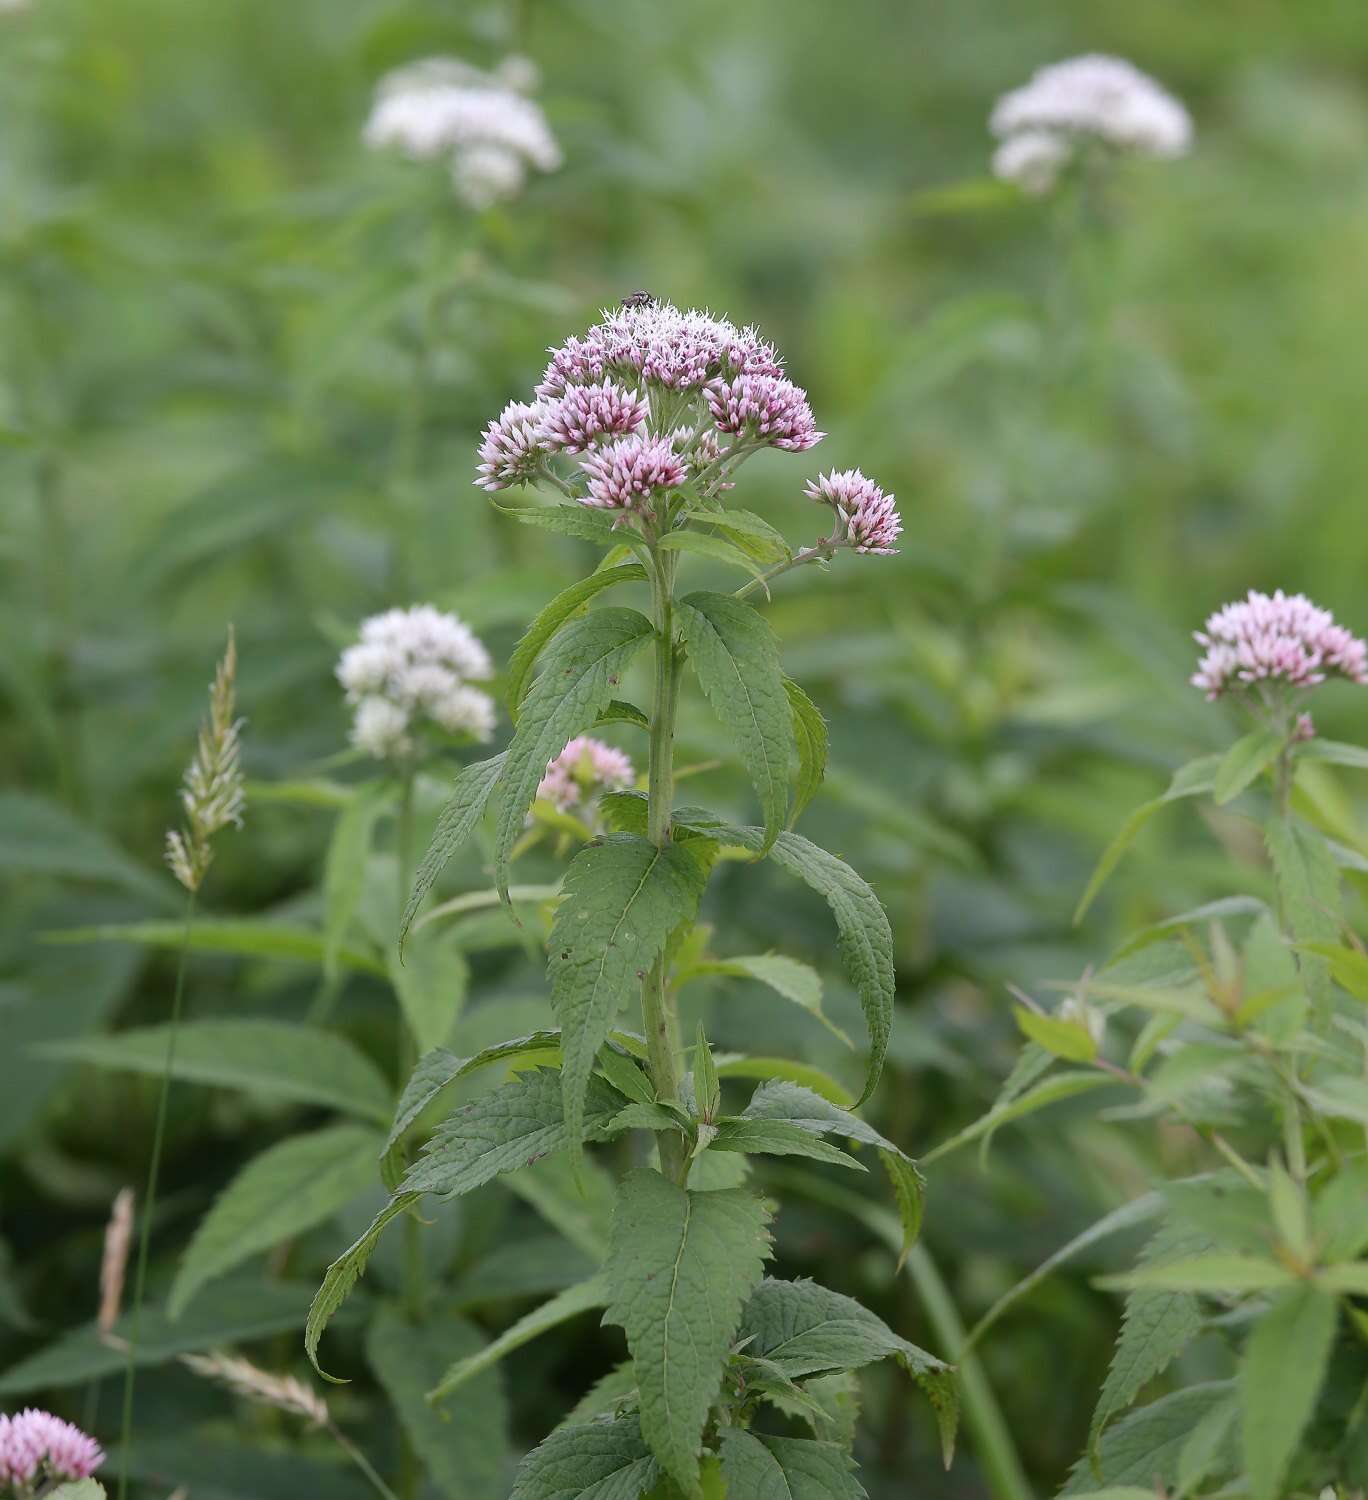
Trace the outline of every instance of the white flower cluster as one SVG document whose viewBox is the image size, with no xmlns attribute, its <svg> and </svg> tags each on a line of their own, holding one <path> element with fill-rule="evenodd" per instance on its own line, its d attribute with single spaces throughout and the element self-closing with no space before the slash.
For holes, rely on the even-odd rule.
<svg viewBox="0 0 1368 1500">
<path fill-rule="evenodd" d="M 489 653 L 472 631 L 456 617 L 426 605 L 388 611 L 363 622 L 360 641 L 344 651 L 336 673 L 355 712 L 351 738 L 356 747 L 379 759 L 402 758 L 414 750 L 413 729 L 425 720 L 443 732 L 488 740 L 494 728 L 495 706 L 491 697 L 468 682 L 488 679 L 494 673 Z"/>
<path fill-rule="evenodd" d="M 1033 193 L 1048 192 L 1083 143 L 1092 140 L 1118 150 L 1166 158 L 1180 157 L 1191 147 L 1192 123 L 1186 108 L 1148 76 L 1123 59 L 1093 53 L 1039 69 L 1027 84 L 999 98 L 990 120 L 990 131 L 1002 141 L 992 161 L 995 174 Z"/>
<path fill-rule="evenodd" d="M 536 85 L 535 69 L 523 58 L 510 58 L 494 73 L 486 73 L 456 59 L 430 58 L 394 71 L 381 81 L 363 139 L 372 148 L 397 148 L 416 160 L 450 157 L 453 183 L 459 199 L 478 212 L 523 190 L 529 166 L 548 173 L 561 165 L 562 153 L 541 109 L 520 90 Z"/>
</svg>

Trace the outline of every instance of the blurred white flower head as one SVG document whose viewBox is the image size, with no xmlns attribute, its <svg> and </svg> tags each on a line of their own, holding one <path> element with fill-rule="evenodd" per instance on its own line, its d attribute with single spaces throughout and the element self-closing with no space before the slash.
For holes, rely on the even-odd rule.
<svg viewBox="0 0 1368 1500">
<path fill-rule="evenodd" d="M 547 173 L 561 166 L 562 153 L 540 107 L 524 94 L 537 82 L 536 68 L 524 58 L 508 58 L 494 74 L 486 73 L 456 59 L 434 58 L 420 61 L 388 74 L 381 82 L 362 138 L 373 149 L 398 149 L 415 160 L 449 157 L 457 197 L 478 211 L 518 195 L 524 187 L 529 167 Z"/>
<path fill-rule="evenodd" d="M 1092 53 L 1039 69 L 1027 84 L 999 98 L 990 117 L 990 129 L 1002 142 L 993 159 L 994 174 L 1035 194 L 1048 191 L 1082 145 L 1092 140 L 1117 150 L 1163 158 L 1181 157 L 1191 148 L 1193 122 L 1184 106 L 1151 78 L 1123 59 Z"/>
<path fill-rule="evenodd" d="M 354 745 L 377 759 L 405 758 L 416 748 L 415 732 L 424 722 L 448 734 L 487 740 L 492 733 L 496 715 L 493 699 L 469 682 L 488 679 L 494 671 L 489 653 L 472 631 L 457 617 L 426 605 L 388 611 L 363 622 L 360 640 L 343 652 L 336 673 L 355 712 L 351 735 Z"/>
</svg>

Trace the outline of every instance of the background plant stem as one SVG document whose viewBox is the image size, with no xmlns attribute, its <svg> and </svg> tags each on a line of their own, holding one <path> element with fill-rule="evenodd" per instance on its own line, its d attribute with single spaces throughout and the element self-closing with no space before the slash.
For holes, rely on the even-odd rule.
<svg viewBox="0 0 1368 1500">
<path fill-rule="evenodd" d="M 183 1001 L 190 935 L 195 915 L 196 893 L 190 890 L 187 897 L 183 935 L 179 951 L 166 1056 L 159 1089 L 151 1155 L 140 1223 L 123 1393 L 118 1500 L 126 1500 L 128 1479 L 128 1454 L 132 1433 L 136 1360 L 149 1256 L 151 1226 L 154 1215 L 165 1136 L 170 1088 Z"/>
</svg>

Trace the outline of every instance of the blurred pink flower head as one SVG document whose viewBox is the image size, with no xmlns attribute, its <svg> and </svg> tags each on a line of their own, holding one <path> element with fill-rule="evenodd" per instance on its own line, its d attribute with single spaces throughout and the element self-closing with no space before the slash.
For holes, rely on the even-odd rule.
<svg viewBox="0 0 1368 1500">
<path fill-rule="evenodd" d="M 648 403 L 638 392 L 623 388 L 608 380 L 581 386 L 569 386 L 559 399 L 546 403 L 542 429 L 542 440 L 545 446 L 570 454 L 586 451 L 600 437 L 635 433 L 646 421 L 649 413 Z"/>
<path fill-rule="evenodd" d="M 688 478 L 688 467 L 669 437 L 630 437 L 621 439 L 593 452 L 581 461 L 588 479 L 588 490 L 583 502 L 587 505 L 608 509 L 637 509 L 655 493 L 681 487 Z"/>
<path fill-rule="evenodd" d="M 857 552 L 888 555 L 897 551 L 894 543 L 903 529 L 893 495 L 887 494 L 874 482 L 857 469 L 822 474 L 807 484 L 805 494 L 815 501 L 832 506 L 844 525 L 847 541 Z"/>
<path fill-rule="evenodd" d="M 543 424 L 547 413 L 546 403 L 522 403 L 514 401 L 508 404 L 497 419 L 489 423 L 483 434 L 480 446 L 476 485 L 492 493 L 512 486 L 525 484 L 534 479 L 548 451 Z"/>
<path fill-rule="evenodd" d="M 816 445 L 826 435 L 816 428 L 806 392 L 782 376 L 744 373 L 727 380 L 715 379 L 705 387 L 705 396 L 709 410 L 719 430 L 790 451 L 803 451 Z"/>
<path fill-rule="evenodd" d="M 550 762 L 536 793 L 537 799 L 548 801 L 563 811 L 603 791 L 629 787 L 635 780 L 635 771 L 631 759 L 624 753 L 590 736 L 579 736 L 569 742 L 558 756 Z"/>
<path fill-rule="evenodd" d="M 1262 682 L 1280 683 L 1294 689 L 1308 689 L 1335 675 L 1360 684 L 1368 683 L 1368 646 L 1334 621 L 1333 615 L 1301 595 L 1286 596 L 1280 589 L 1271 596 L 1251 590 L 1246 599 L 1225 605 L 1207 620 L 1203 631 L 1194 634 L 1204 653 L 1190 682 L 1213 700 L 1230 691 L 1247 691 Z"/>
<path fill-rule="evenodd" d="M 10 1416 L 0 1415 L 0 1482 L 27 1487 L 35 1481 L 74 1481 L 89 1477 L 104 1461 L 104 1455 L 98 1443 L 75 1426 L 45 1411 L 29 1408 Z"/>
</svg>

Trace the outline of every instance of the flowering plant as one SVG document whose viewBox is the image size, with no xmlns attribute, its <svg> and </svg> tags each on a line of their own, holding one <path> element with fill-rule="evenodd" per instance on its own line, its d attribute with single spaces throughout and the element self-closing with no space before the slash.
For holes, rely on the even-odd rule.
<svg viewBox="0 0 1368 1500">
<path fill-rule="evenodd" d="M 536 483 L 552 487 L 569 503 L 532 505 L 509 512 L 518 521 L 587 540 L 607 550 L 595 572 L 562 592 L 540 612 L 509 662 L 508 707 L 515 729 L 505 751 L 461 771 L 406 902 L 402 942 L 447 861 L 488 814 L 496 895 L 512 909 L 509 867 L 538 804 L 565 812 L 595 795 L 594 822 L 555 893 L 549 935 L 550 988 L 558 1027 L 497 1044 L 462 1060 L 438 1047 L 415 1067 L 388 1138 L 389 1203 L 327 1273 L 306 1327 L 310 1356 L 390 1223 L 404 1219 L 411 1230 L 424 1197 L 455 1198 L 548 1154 L 563 1154 L 574 1172 L 586 1172 L 586 1146 L 633 1135 L 635 1165 L 617 1185 L 603 1264 L 517 1324 L 487 1349 L 456 1360 L 430 1389 L 439 1405 L 497 1359 L 535 1335 L 591 1308 L 624 1333 L 627 1359 L 523 1462 L 514 1487 L 516 1499 L 605 1495 L 863 1494 L 849 1458 L 852 1425 L 838 1414 L 852 1371 L 890 1355 L 922 1386 L 935 1407 L 948 1456 L 957 1411 L 952 1371 L 850 1299 L 811 1283 L 765 1277 L 772 1205 L 747 1184 L 753 1154 L 798 1156 L 863 1171 L 837 1140 L 872 1146 L 892 1178 L 905 1254 L 922 1216 L 922 1184 L 916 1164 L 845 1105 L 860 1102 L 874 1091 L 888 1044 L 894 995 L 891 934 L 878 898 L 850 867 L 792 830 L 822 781 L 827 726 L 800 687 L 784 676 L 772 631 L 749 597 L 789 570 L 842 552 L 890 553 L 901 529 L 893 499 L 857 470 L 822 475 L 807 488 L 831 514 L 830 531 L 797 553 L 759 516 L 724 502 L 747 456 L 768 447 L 800 453 L 821 438 L 804 392 L 786 377 L 776 350 L 754 330 L 642 295 L 554 351 L 534 401 L 511 403 L 483 434 L 477 484 L 494 492 Z M 861 1099 L 782 1059 L 715 1055 L 701 1029 L 686 1047 L 678 1019 L 677 992 L 699 960 L 700 938 L 693 935 L 710 872 L 720 857 L 767 858 L 821 894 L 831 906 L 851 981 L 859 993 L 871 1045 Z M 755 788 L 761 821 L 740 827 L 708 809 L 674 802 L 674 729 L 680 695 L 689 671 L 729 732 Z M 432 1123 L 432 1107 L 456 1079 L 495 1063 L 518 1067 L 513 1079 Z M 736 565 L 751 576 L 736 593 L 677 590 L 681 566 L 694 556 Z M 634 725 L 647 739 L 647 776 L 643 791 L 626 756 L 588 737 L 599 723 Z M 623 698 L 629 669 L 641 653 L 651 656 L 649 710 Z M 645 588 L 650 608 L 588 607 L 610 589 Z M 767 1412 L 791 1416 L 812 1429 L 803 1439 L 768 1430 Z M 427 1125 L 422 1154 L 410 1157 L 412 1139 Z M 754 1087 L 744 1105 L 730 1098 L 736 1087 Z"/>
<path fill-rule="evenodd" d="M 922 1158 L 926 1162 L 1059 1100 L 1102 1089 L 1125 1095 L 1109 1117 L 1165 1126 L 1170 1154 L 1181 1145 L 1183 1170 L 1094 1224 L 988 1312 L 969 1337 L 971 1347 L 1042 1274 L 1107 1237 L 1145 1223 L 1153 1229 L 1134 1269 L 1100 1283 L 1127 1295 L 1120 1333 L 1082 1456 L 1064 1494 L 1251 1495 L 1255 1500 L 1360 1494 L 1368 1480 L 1368 1422 L 1361 1397 L 1368 1377 L 1368 1327 L 1360 1301 L 1368 1292 L 1368 1159 L 1365 1155 L 1368 962 L 1351 924 L 1353 885 L 1365 868 L 1361 840 L 1325 781 L 1329 766 L 1368 770 L 1368 751 L 1318 737 L 1303 704 L 1329 677 L 1368 684 L 1366 645 L 1305 597 L 1251 594 L 1213 614 L 1196 637 L 1204 652 L 1191 682 L 1211 699 L 1233 697 L 1256 726 L 1229 749 L 1178 769 L 1167 791 L 1134 812 L 1105 853 L 1079 907 L 1080 918 L 1141 827 L 1165 806 L 1201 797 L 1260 823 L 1271 876 L 1269 896 L 1236 895 L 1172 917 L 1131 936 L 1099 972 L 1061 985 L 1068 995 L 1053 1009 L 1018 991 L 1017 1021 L 1028 1042 L 990 1113 Z M 1177 1388 L 1132 1411 L 1134 1402 L 1173 1365 Z"/>
<path fill-rule="evenodd" d="M 105 1493 L 102 1487 L 89 1478 L 104 1462 L 104 1455 L 96 1441 L 73 1425 L 45 1411 L 30 1408 L 11 1415 L 0 1414 L 0 1494 L 8 1500 L 96 1500 Z"/>
</svg>

